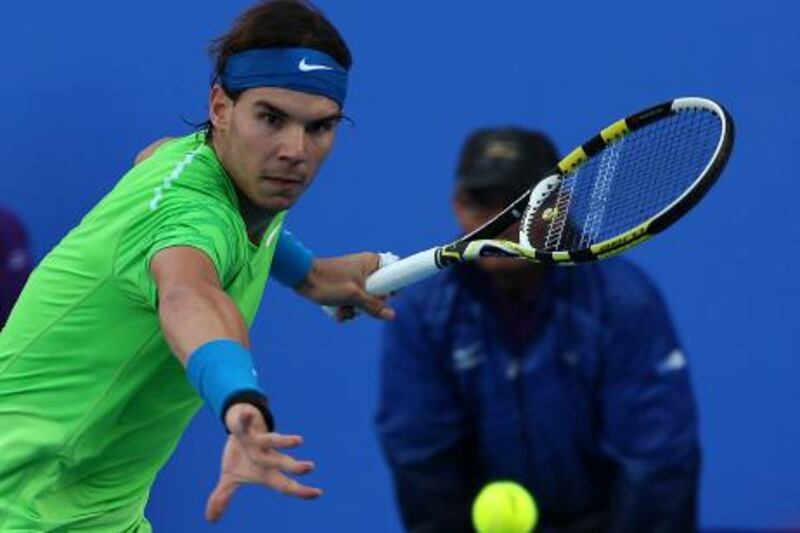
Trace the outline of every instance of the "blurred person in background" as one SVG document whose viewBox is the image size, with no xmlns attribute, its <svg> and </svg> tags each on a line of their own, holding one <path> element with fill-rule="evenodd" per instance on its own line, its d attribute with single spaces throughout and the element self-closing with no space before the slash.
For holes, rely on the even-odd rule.
<svg viewBox="0 0 800 533">
<path fill-rule="evenodd" d="M 32 269 L 32 260 L 27 235 L 24 227 L 15 215 L 6 209 L 0 208 L 0 329 L 2 329 Z"/>
<path fill-rule="evenodd" d="M 668 312 L 658 290 L 642 271 L 623 258 L 570 268 L 539 265 L 521 260 L 486 258 L 474 263 L 462 264 L 401 292 L 394 302 L 397 318 L 386 326 L 383 342 L 377 431 L 389 465 L 402 518 L 409 532 L 469 532 L 471 503 L 481 487 L 492 480 L 513 480 L 525 486 L 536 498 L 541 512 L 540 531 L 563 532 L 687 533 L 696 530 L 698 480 L 700 461 L 695 401 L 684 354 Z M 461 154 L 453 200 L 456 219 L 464 233 L 473 231 L 531 186 L 531 180 L 556 165 L 558 158 L 552 142 L 540 133 L 512 128 L 479 130 L 468 138 Z M 516 227 L 503 237 L 516 241 Z"/>
</svg>

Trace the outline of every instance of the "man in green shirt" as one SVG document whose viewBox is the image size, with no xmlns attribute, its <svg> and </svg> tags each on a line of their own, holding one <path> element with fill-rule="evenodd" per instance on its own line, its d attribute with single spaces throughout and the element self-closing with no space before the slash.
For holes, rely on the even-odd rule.
<svg viewBox="0 0 800 533">
<path fill-rule="evenodd" d="M 322 492 L 290 477 L 312 471 L 313 463 L 294 459 L 281 450 L 300 445 L 301 436 L 276 434 L 267 401 L 253 370 L 247 331 L 257 311 L 274 256 L 283 281 L 317 303 L 356 306 L 379 318 L 391 318 L 394 312 L 362 289 L 365 277 L 377 267 L 377 255 L 367 254 L 316 260 L 282 225 L 286 213 L 310 184 L 332 146 L 345 95 L 350 52 L 338 32 L 311 4 L 291 1 L 262 2 L 243 14 L 216 46 L 216 78 L 210 96 L 209 127 L 204 131 L 151 147 L 105 198 L 44 258 L 31 277 L 0 336 L 0 531 L 151 531 L 143 512 L 154 477 L 173 451 L 186 425 L 204 400 L 231 433 L 223 454 L 221 479 L 208 500 L 207 519 L 218 520 L 240 483 L 257 483 L 299 498 L 316 498 Z"/>
</svg>

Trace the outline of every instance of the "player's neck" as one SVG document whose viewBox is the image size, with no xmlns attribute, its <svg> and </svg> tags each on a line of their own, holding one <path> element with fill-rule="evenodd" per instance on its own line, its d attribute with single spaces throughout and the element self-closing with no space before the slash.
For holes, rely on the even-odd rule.
<svg viewBox="0 0 800 533">
<path fill-rule="evenodd" d="M 249 239 L 255 244 L 259 243 L 264 233 L 273 219 L 274 215 L 263 208 L 259 207 L 248 198 L 235 184 L 232 179 L 231 182 L 236 192 L 238 199 L 240 213 L 245 224 Z"/>
</svg>

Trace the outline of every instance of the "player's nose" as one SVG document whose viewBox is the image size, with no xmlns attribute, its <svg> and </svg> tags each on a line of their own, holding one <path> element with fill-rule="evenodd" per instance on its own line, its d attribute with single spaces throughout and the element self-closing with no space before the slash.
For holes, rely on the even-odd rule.
<svg viewBox="0 0 800 533">
<path fill-rule="evenodd" d="M 306 157 L 306 132 L 300 125 L 285 128 L 280 138 L 278 150 L 278 156 L 280 159 L 294 163 L 305 161 Z"/>
</svg>

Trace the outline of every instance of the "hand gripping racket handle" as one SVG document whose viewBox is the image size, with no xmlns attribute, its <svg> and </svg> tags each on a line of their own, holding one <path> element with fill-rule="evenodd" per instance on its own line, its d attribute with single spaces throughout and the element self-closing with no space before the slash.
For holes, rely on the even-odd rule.
<svg viewBox="0 0 800 533">
<path fill-rule="evenodd" d="M 366 288 L 369 293 L 379 296 L 387 295 L 400 289 L 437 273 L 440 269 L 437 265 L 435 257 L 437 248 L 434 247 L 402 259 L 389 262 L 381 262 L 383 266 L 368 277 L 366 281 Z"/>
<path fill-rule="evenodd" d="M 370 290 L 371 283 L 375 283 L 373 279 L 380 272 L 386 269 L 388 266 L 400 261 L 398 256 L 390 252 L 379 253 L 379 265 L 378 270 L 368 277 L 366 281 L 366 289 L 373 294 L 382 295 L 390 293 L 392 289 L 386 292 L 378 293 Z M 334 318 L 337 316 L 337 307 L 327 305 L 323 305 L 322 308 L 325 313 Z M 379 276 L 377 280 L 377 289 L 381 289 L 385 284 L 382 276 Z M 391 275 L 387 281 L 394 279 Z"/>
</svg>

